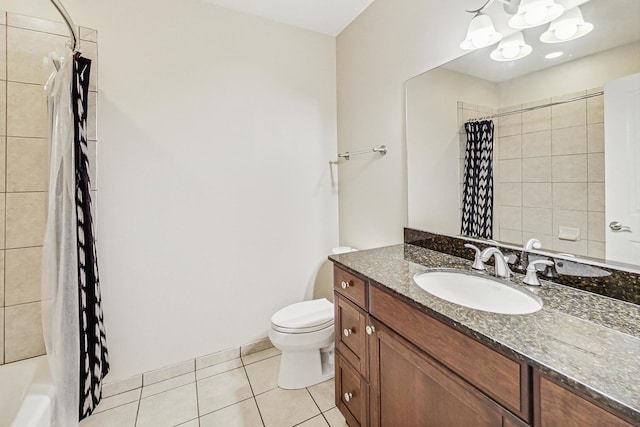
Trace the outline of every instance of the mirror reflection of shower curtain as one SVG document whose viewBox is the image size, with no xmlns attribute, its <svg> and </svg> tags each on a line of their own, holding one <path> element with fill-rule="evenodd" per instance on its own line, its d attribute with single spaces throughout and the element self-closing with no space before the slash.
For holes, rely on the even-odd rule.
<svg viewBox="0 0 640 427">
<path fill-rule="evenodd" d="M 48 81 L 46 87 L 49 105 L 50 161 L 48 214 L 42 258 L 42 321 L 47 355 L 55 389 L 52 419 L 54 425 L 69 427 L 78 426 L 79 420 L 90 414 L 100 400 L 102 379 L 109 370 L 104 330 L 93 233 L 86 150 L 86 115 L 90 61 L 83 58 L 75 58 L 69 50 L 60 60 L 60 68 Z"/>
<path fill-rule="evenodd" d="M 461 228 L 461 235 L 478 238 L 492 238 L 493 224 L 493 150 L 494 124 L 492 120 L 483 120 L 479 121 L 472 121 L 465 123 L 467 138 L 464 169 Z"/>
</svg>

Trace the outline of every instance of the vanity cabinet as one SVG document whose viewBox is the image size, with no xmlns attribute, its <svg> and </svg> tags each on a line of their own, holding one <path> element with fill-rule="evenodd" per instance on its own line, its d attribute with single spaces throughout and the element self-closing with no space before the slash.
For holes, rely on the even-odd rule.
<svg viewBox="0 0 640 427">
<path fill-rule="evenodd" d="M 527 391 L 527 365 L 509 359 L 443 324 L 384 291 L 368 284 L 362 278 L 336 267 L 334 272 L 336 343 L 336 404 L 345 417 L 349 426 L 395 427 L 400 426 L 505 426 L 518 427 L 528 425 L 509 411 L 522 417 L 529 417 L 529 408 Z"/>
<path fill-rule="evenodd" d="M 614 415 L 568 389 L 536 371 L 534 378 L 534 389 L 535 427 L 576 427 L 591 426 L 628 427 L 634 425 Z"/>
</svg>

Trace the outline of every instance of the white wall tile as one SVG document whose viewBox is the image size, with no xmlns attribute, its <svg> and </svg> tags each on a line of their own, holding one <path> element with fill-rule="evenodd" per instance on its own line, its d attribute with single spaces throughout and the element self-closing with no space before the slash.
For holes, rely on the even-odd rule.
<svg viewBox="0 0 640 427">
<path fill-rule="evenodd" d="M 498 186 L 496 190 L 496 200 L 498 201 L 498 205 L 509 206 L 522 206 L 522 183 L 502 183 L 500 184 L 493 184 Z"/>
<path fill-rule="evenodd" d="M 7 15 L 7 25 L 11 27 L 16 27 L 64 36 L 68 36 L 68 30 L 66 26 L 63 22 L 56 22 L 28 16 L 8 12 Z"/>
<path fill-rule="evenodd" d="M 4 322 L 5 316 L 4 314 L 5 308 L 0 306 L 0 364 L 4 364 L 5 363 L 4 356 L 5 353 L 4 348 L 4 341 L 5 343 L 4 335 L 5 327 Z"/>
<path fill-rule="evenodd" d="M 604 242 L 606 239 L 605 218 L 605 214 L 602 212 L 588 212 L 588 240 Z"/>
<path fill-rule="evenodd" d="M 528 183 L 541 182 L 552 182 L 552 164 L 551 157 L 537 157 L 535 158 L 528 158 L 522 159 L 522 182 Z"/>
<path fill-rule="evenodd" d="M 522 159 L 514 159 L 512 160 L 503 160 L 499 162 L 499 169 L 500 173 L 498 182 L 522 182 Z"/>
<path fill-rule="evenodd" d="M 48 134 L 48 124 L 46 113 L 46 98 L 41 86 L 37 84 L 26 84 L 22 83 L 8 82 L 7 87 L 7 135 L 18 137 L 33 137 L 46 138 Z"/>
<path fill-rule="evenodd" d="M 5 307 L 5 362 L 7 363 L 45 354 L 40 308 L 40 302 L 31 303 L 7 307 Z"/>
<path fill-rule="evenodd" d="M 498 120 L 498 134 L 501 138 L 507 136 L 516 135 L 520 135 L 522 132 L 522 114 L 520 113 L 499 117 Z"/>
<path fill-rule="evenodd" d="M 556 155 L 579 154 L 587 152 L 587 130 L 585 125 L 581 126 L 577 126 L 552 130 L 552 155 Z"/>
<path fill-rule="evenodd" d="M 587 211 L 588 201 L 587 183 L 553 183 L 553 209 L 580 210 Z"/>
<path fill-rule="evenodd" d="M 6 296 L 5 301 L 6 305 L 14 305 L 39 301 L 41 298 L 41 263 L 42 247 L 37 247 L 33 248 L 11 249 L 5 251 L 5 292 Z"/>
<path fill-rule="evenodd" d="M 594 211 L 605 212 L 605 183 L 588 183 L 588 211 Z"/>
<path fill-rule="evenodd" d="M 587 127 L 587 144 L 589 153 L 604 152 L 605 148 L 604 141 L 604 123 L 588 124 Z"/>
<path fill-rule="evenodd" d="M 522 231 L 505 229 L 500 229 L 500 235 L 499 239 L 503 242 L 508 243 L 519 245 L 523 244 Z"/>
<path fill-rule="evenodd" d="M 41 192 L 36 192 L 32 193 L 6 193 L 6 248 L 15 248 L 39 246 L 43 245 L 44 234 L 46 222 L 47 193 Z"/>
<path fill-rule="evenodd" d="M 502 206 L 500 208 L 500 229 L 522 230 L 522 207 Z"/>
<path fill-rule="evenodd" d="M 6 137 L 0 137 L 0 192 L 5 192 L 6 190 Z"/>
<path fill-rule="evenodd" d="M 27 83 L 31 83 L 41 85 L 45 83 L 47 78 L 54 70 L 54 68 L 45 67 L 43 60 L 46 57 L 52 52 L 57 51 L 62 51 L 68 41 L 68 37 L 19 28 L 9 27 L 7 30 L 7 72 L 8 80 L 16 82 Z"/>
<path fill-rule="evenodd" d="M 588 241 L 588 256 L 595 258 L 606 259 L 606 242 Z"/>
<path fill-rule="evenodd" d="M 8 192 L 21 192 L 48 191 L 49 158 L 49 144 L 47 139 L 35 138 L 13 138 L 9 137 L 7 140 L 7 159 L 6 163 L 7 173 L 7 180 L 6 187 Z"/>
<path fill-rule="evenodd" d="M 522 134 L 543 131 L 551 129 L 551 107 L 542 108 L 522 113 Z"/>
<path fill-rule="evenodd" d="M 590 153 L 588 156 L 588 178 L 589 182 L 605 182 L 605 164 L 604 153 Z"/>
<path fill-rule="evenodd" d="M 553 248 L 553 250 L 559 252 L 563 253 L 567 253 L 580 256 L 588 256 L 588 240 L 573 241 L 569 241 L 561 240 L 555 237 Z"/>
<path fill-rule="evenodd" d="M 6 55 L 7 27 L 3 25 L 4 26 L 0 26 L 0 80 L 7 80 L 6 63 L 7 59 Z M 0 12 L 0 16 L 4 17 L 4 12 Z"/>
<path fill-rule="evenodd" d="M 601 95 L 586 99 L 587 105 L 587 123 L 604 123 L 604 96 Z"/>
<path fill-rule="evenodd" d="M 552 172 L 553 182 L 587 182 L 587 154 L 582 154 L 580 155 L 554 156 L 552 158 Z"/>
<path fill-rule="evenodd" d="M 97 42 L 97 31 L 94 29 L 89 28 L 80 26 L 79 29 L 79 36 L 82 41 L 86 41 Z"/>
<path fill-rule="evenodd" d="M 0 135 L 4 137 L 7 133 L 7 123 L 6 119 L 7 113 L 7 82 L 0 79 Z"/>
<path fill-rule="evenodd" d="M 522 158 L 549 156 L 551 155 L 551 131 L 543 131 L 539 132 L 535 132 L 522 135 Z"/>
<path fill-rule="evenodd" d="M 523 218 L 522 221 L 522 230 L 526 232 L 537 233 L 551 235 L 552 233 L 552 210 L 544 208 L 523 208 L 522 213 Z"/>
<path fill-rule="evenodd" d="M 510 159 L 520 159 L 522 156 L 522 135 L 513 135 L 513 136 L 500 137 L 499 148 L 499 157 L 501 160 Z"/>
<path fill-rule="evenodd" d="M 109 382 L 109 376 L 106 377 L 105 382 L 102 389 L 103 397 L 107 397 L 122 393 L 142 387 L 142 375 L 138 375 L 113 382 Z"/>
<path fill-rule="evenodd" d="M 552 129 L 558 129 L 562 128 L 582 125 L 586 125 L 586 100 L 581 100 L 558 105 L 552 107 Z"/>
<path fill-rule="evenodd" d="M 526 182 L 522 184 L 522 205 L 525 207 L 550 208 L 552 207 L 552 183 L 528 183 Z"/>
</svg>

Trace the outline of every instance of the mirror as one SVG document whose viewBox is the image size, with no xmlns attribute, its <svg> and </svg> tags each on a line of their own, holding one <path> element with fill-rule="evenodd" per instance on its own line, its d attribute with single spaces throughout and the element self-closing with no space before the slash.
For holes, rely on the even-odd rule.
<svg viewBox="0 0 640 427">
<path fill-rule="evenodd" d="M 608 213 L 617 199 L 629 198 L 624 192 L 605 190 L 608 177 L 618 168 L 607 163 L 617 138 L 609 138 L 611 125 L 604 121 L 605 100 L 610 82 L 640 72 L 640 2 L 636 0 L 556 0 L 568 10 L 579 6 L 586 22 L 594 24 L 593 31 L 581 38 L 560 43 L 543 43 L 538 40 L 549 24 L 523 30 L 524 40 L 533 47 L 531 55 L 515 61 L 496 62 L 489 57 L 496 45 L 473 51 L 457 59 L 415 77 L 406 82 L 407 111 L 406 123 L 408 191 L 408 226 L 441 234 L 460 235 L 465 151 L 467 140 L 464 124 L 467 120 L 488 117 L 494 123 L 493 148 L 493 206 L 492 239 L 517 246 L 534 237 L 542 242 L 542 251 L 567 253 L 582 257 L 640 265 L 640 249 L 634 249 L 633 260 L 609 257 L 607 246 L 610 233 Z M 506 25 L 510 17 L 501 1 L 494 1 L 483 11 L 492 18 L 497 30 L 506 36 L 516 31 Z M 638 194 L 640 163 L 632 170 L 636 175 L 626 178 L 634 192 Z M 637 132 L 640 112 L 629 113 Z M 562 56 L 548 60 L 544 56 L 562 50 Z"/>
</svg>

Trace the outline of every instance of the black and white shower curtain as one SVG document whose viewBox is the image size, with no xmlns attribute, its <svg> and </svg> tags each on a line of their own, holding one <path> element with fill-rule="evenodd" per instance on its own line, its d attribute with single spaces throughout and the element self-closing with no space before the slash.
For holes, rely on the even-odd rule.
<svg viewBox="0 0 640 427">
<path fill-rule="evenodd" d="M 103 318 L 92 209 L 87 140 L 87 114 L 91 61 L 69 51 L 54 60 L 57 70 L 50 78 L 45 87 L 48 92 L 50 144 L 49 203 L 42 261 L 42 310 L 43 330 L 48 359 L 55 388 L 52 418 L 53 425 L 73 427 L 92 413 L 101 399 L 103 379 L 109 371 L 109 363 Z"/>
<path fill-rule="evenodd" d="M 79 56 L 74 62 L 74 80 L 72 84 L 72 99 L 74 122 L 74 144 L 75 166 L 77 223 L 78 276 L 80 321 L 80 399 L 79 410 L 80 420 L 90 415 L 101 399 L 102 378 L 109 372 L 109 364 L 101 300 L 91 202 L 91 192 L 87 138 L 87 113 L 91 60 Z"/>
<path fill-rule="evenodd" d="M 465 123 L 465 127 L 467 138 L 465 157 L 462 208 L 461 234 L 466 236 L 480 238 L 492 238 L 493 220 L 493 146 L 494 124 L 492 120 L 483 120 L 481 121 L 472 121 Z"/>
</svg>

